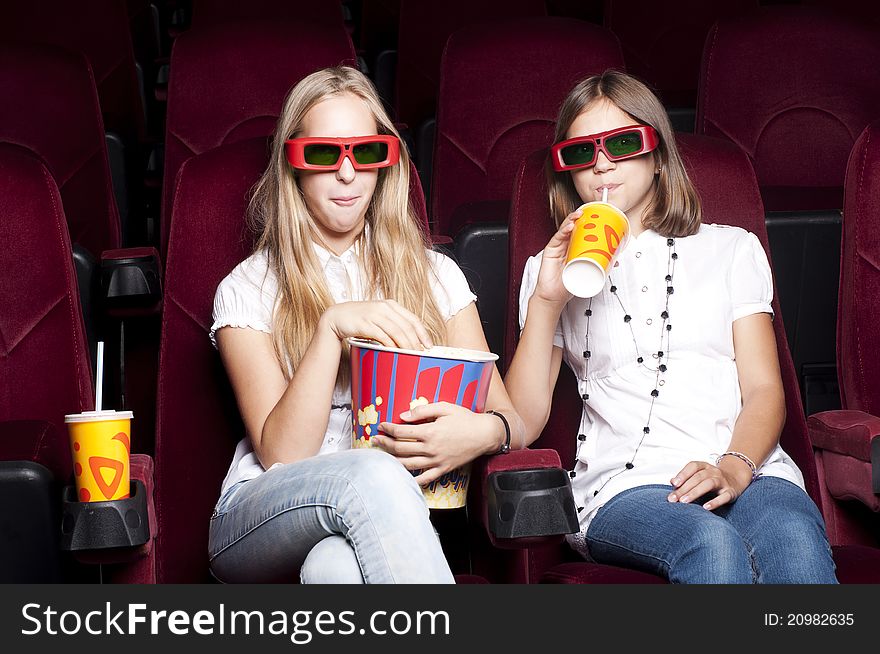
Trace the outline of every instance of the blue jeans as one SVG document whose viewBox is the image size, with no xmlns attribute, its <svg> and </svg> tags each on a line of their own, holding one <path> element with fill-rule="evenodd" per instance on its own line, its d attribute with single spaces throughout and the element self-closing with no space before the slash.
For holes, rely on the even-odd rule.
<svg viewBox="0 0 880 654">
<path fill-rule="evenodd" d="M 838 583 L 822 517 L 817 507 L 801 488 L 782 478 L 767 476 L 753 481 L 738 499 L 713 511 L 704 510 L 700 503 L 669 503 L 666 498 L 673 488 L 668 485 L 647 485 L 626 490 L 615 496 L 598 511 L 587 530 L 586 539 L 593 561 L 642 570 L 666 577 L 673 583 L 760 583 L 777 584 Z"/>
<path fill-rule="evenodd" d="M 257 478 L 236 484 L 221 497 L 210 523 L 209 550 L 211 573 L 222 582 L 294 582 L 298 571 L 303 583 L 455 583 L 430 520 L 424 497 L 413 477 L 396 459 L 381 450 L 346 450 L 314 457 L 268 470 Z"/>
</svg>

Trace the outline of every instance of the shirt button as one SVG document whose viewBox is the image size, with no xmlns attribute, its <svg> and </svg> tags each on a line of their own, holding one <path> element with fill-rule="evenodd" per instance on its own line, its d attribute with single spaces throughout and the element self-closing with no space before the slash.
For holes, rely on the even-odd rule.
<svg viewBox="0 0 880 654">
<path fill-rule="evenodd" d="M 649 325 L 651 325 L 653 321 L 651 320 L 653 319 L 649 318 L 646 320 L 646 324 Z"/>
<path fill-rule="evenodd" d="M 341 294 L 342 297 L 347 299 L 348 297 L 348 293 L 347 291 L 343 291 Z"/>
<path fill-rule="evenodd" d="M 642 290 L 643 293 L 648 291 L 648 287 L 647 286 L 643 286 L 641 290 Z"/>
<path fill-rule="evenodd" d="M 635 255 L 636 258 L 640 258 L 642 254 L 640 251 L 638 252 L 636 252 Z"/>
</svg>

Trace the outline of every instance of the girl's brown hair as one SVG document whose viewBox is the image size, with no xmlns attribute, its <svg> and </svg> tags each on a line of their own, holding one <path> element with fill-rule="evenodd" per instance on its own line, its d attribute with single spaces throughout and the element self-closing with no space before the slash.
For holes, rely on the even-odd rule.
<svg viewBox="0 0 880 654">
<path fill-rule="evenodd" d="M 607 70 L 602 74 L 589 77 L 577 83 L 563 103 L 557 121 L 554 143 L 564 140 L 571 125 L 579 115 L 600 99 L 606 99 L 631 117 L 636 123 L 652 126 L 660 135 L 660 143 L 653 153 L 660 170 L 654 181 L 654 195 L 642 220 L 645 229 L 651 229 L 666 237 L 682 237 L 697 233 L 701 222 L 701 206 L 699 198 L 688 176 L 676 146 L 672 127 L 666 112 L 656 95 L 643 83 L 630 75 L 614 70 Z M 570 173 L 556 173 L 548 159 L 546 170 L 552 215 L 558 225 L 583 202 L 576 190 Z"/>
</svg>

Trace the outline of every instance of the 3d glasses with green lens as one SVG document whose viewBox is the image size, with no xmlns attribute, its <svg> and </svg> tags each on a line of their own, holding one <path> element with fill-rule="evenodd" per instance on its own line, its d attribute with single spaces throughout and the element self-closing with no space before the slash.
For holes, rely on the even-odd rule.
<svg viewBox="0 0 880 654">
<path fill-rule="evenodd" d="M 343 161 L 347 156 L 355 170 L 366 170 L 387 167 L 396 164 L 399 159 L 399 141 L 396 137 L 387 135 L 368 136 L 344 138 L 312 137 L 290 139 L 285 141 L 285 150 L 288 161 L 292 167 L 302 170 L 331 171 L 339 170 Z"/>
<path fill-rule="evenodd" d="M 559 172 L 589 167 L 595 165 L 599 151 L 603 152 L 609 161 L 623 160 L 653 151 L 659 144 L 659 137 L 655 129 L 648 125 L 632 125 L 596 134 L 569 139 L 553 145 L 551 149 L 551 156 L 554 169 Z"/>
</svg>

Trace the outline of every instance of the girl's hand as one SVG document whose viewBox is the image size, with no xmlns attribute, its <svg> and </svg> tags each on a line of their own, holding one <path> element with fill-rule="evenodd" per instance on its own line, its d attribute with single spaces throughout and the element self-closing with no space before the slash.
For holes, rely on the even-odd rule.
<svg viewBox="0 0 880 654">
<path fill-rule="evenodd" d="M 709 493 L 715 492 L 715 497 L 702 505 L 704 509 L 713 510 L 725 504 L 731 503 L 737 499 L 751 482 L 751 470 L 747 464 L 732 457 L 724 457 L 717 467 L 702 461 L 691 461 L 670 481 L 674 488 L 667 499 L 671 502 L 688 503 Z M 726 462 L 725 459 L 734 459 Z"/>
<path fill-rule="evenodd" d="M 382 300 L 380 301 L 364 301 L 340 303 L 329 307 L 321 317 L 321 321 L 332 330 L 340 341 L 348 337 L 355 337 L 376 340 L 384 346 L 418 350 L 433 347 L 431 339 L 421 320 L 394 300 Z"/>
<path fill-rule="evenodd" d="M 504 428 L 500 420 L 492 415 L 475 413 L 460 406 L 445 402 L 439 402 L 416 407 L 400 415 L 407 424 L 380 423 L 379 428 L 383 433 L 373 437 L 376 444 L 396 457 L 410 470 L 423 470 L 415 479 L 423 487 L 451 470 L 471 461 L 481 455 L 497 451 L 502 441 Z"/>
<path fill-rule="evenodd" d="M 575 223 L 581 214 L 580 210 L 576 210 L 566 217 L 543 251 L 542 260 L 535 291 L 533 296 L 544 302 L 556 305 L 564 305 L 572 298 L 572 294 L 567 291 L 562 283 L 562 273 L 566 260 L 571 235 L 574 229 Z"/>
</svg>

